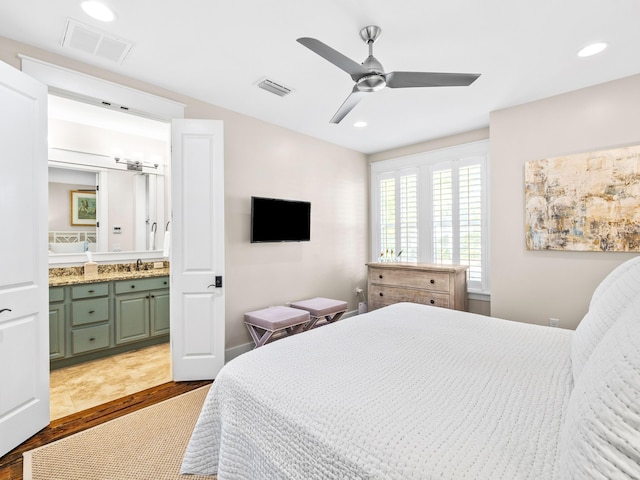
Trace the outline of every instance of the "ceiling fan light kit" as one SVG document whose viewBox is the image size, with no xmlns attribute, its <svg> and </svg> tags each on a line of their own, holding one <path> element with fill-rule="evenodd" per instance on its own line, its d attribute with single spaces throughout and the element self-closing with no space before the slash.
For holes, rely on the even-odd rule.
<svg viewBox="0 0 640 480">
<path fill-rule="evenodd" d="M 350 75 L 355 84 L 351 93 L 333 117 L 331 123 L 338 123 L 355 107 L 365 94 L 381 90 L 386 87 L 393 88 L 435 87 L 446 86 L 468 86 L 478 78 L 481 74 L 451 73 L 425 72 L 393 72 L 385 73 L 381 63 L 373 56 L 373 44 L 380 35 L 382 31 L 380 27 L 372 25 L 361 28 L 360 37 L 369 47 L 369 55 L 361 65 L 320 41 L 316 39 L 307 37 L 298 38 L 297 41 Z"/>
</svg>

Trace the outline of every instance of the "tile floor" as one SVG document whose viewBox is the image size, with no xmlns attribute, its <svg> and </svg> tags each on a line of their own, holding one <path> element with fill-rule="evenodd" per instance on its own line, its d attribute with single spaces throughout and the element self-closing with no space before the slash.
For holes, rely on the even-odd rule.
<svg viewBox="0 0 640 480">
<path fill-rule="evenodd" d="M 169 342 L 159 345 L 51 371 L 50 382 L 51 420 L 55 419 L 123 397 L 163 383 L 171 381 L 170 357 Z"/>
</svg>

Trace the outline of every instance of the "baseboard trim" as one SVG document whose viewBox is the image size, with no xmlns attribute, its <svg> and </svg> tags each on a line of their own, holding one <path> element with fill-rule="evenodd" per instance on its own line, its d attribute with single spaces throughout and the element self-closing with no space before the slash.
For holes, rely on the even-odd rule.
<svg viewBox="0 0 640 480">
<path fill-rule="evenodd" d="M 254 345 L 253 341 L 248 343 L 243 344 L 233 347 L 231 347 L 225 350 L 225 364 L 237 357 L 254 349 Z M 358 311 L 356 310 L 345 312 L 342 318 L 343 319 L 358 315 Z"/>
<path fill-rule="evenodd" d="M 225 350 L 225 364 L 237 357 L 254 349 L 254 345 L 253 341 L 248 343 L 243 344 L 233 347 L 229 348 Z"/>
</svg>

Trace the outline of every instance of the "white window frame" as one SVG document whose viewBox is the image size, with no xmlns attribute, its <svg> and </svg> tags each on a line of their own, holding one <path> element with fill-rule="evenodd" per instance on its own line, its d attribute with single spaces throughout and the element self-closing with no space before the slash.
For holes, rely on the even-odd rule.
<svg viewBox="0 0 640 480">
<path fill-rule="evenodd" d="M 461 166 L 480 163 L 482 170 L 482 206 L 483 222 L 481 231 L 482 239 L 482 281 L 468 283 L 468 291 L 477 294 L 488 295 L 490 291 L 489 280 L 490 252 L 488 195 L 489 189 L 489 139 L 446 148 L 377 162 L 370 163 L 371 233 L 371 261 L 377 261 L 381 250 L 380 239 L 380 206 L 379 183 L 381 179 L 401 176 L 414 170 L 418 172 L 417 185 L 418 209 L 418 263 L 433 263 L 432 236 L 432 204 L 430 200 L 432 195 L 432 173 L 444 165 Z M 454 215 L 458 216 L 457 207 Z"/>
</svg>

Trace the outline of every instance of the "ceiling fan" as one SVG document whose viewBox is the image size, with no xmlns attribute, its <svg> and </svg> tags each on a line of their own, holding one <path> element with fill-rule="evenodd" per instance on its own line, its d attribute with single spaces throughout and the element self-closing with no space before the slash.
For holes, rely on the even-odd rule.
<svg viewBox="0 0 640 480">
<path fill-rule="evenodd" d="M 369 55 L 361 65 L 320 41 L 316 39 L 307 37 L 297 38 L 298 42 L 335 65 L 350 75 L 356 83 L 352 91 L 331 120 L 331 123 L 339 123 L 357 104 L 365 94 L 380 90 L 386 87 L 397 88 L 456 86 L 468 86 L 478 78 L 480 74 L 424 72 L 405 72 L 401 71 L 385 73 L 381 64 L 373 55 L 373 44 L 381 33 L 381 27 L 371 25 L 361 29 L 360 36 L 369 48 Z"/>
</svg>

